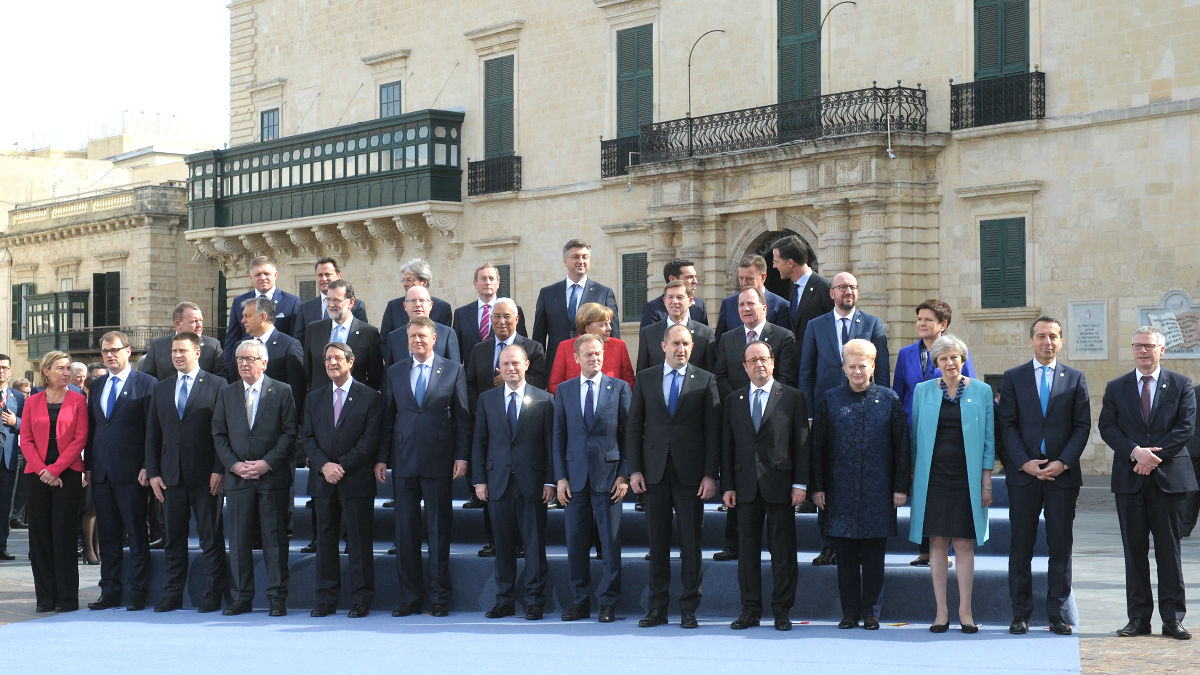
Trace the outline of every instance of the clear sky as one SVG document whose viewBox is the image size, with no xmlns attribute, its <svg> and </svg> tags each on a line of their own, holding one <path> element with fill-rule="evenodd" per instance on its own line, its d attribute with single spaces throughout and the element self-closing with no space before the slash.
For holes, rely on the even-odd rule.
<svg viewBox="0 0 1200 675">
<path fill-rule="evenodd" d="M 0 0 L 0 23 L 5 29 L 0 42 L 0 84 L 0 149 L 80 148 L 90 139 L 119 132 L 122 111 L 177 118 L 186 136 L 221 148 L 228 140 L 229 23 L 228 0 L 43 0 L 39 2 Z"/>
</svg>

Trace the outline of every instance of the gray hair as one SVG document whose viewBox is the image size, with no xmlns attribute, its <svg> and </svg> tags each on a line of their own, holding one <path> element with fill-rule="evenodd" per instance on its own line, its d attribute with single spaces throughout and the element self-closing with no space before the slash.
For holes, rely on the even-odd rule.
<svg viewBox="0 0 1200 675">
<path fill-rule="evenodd" d="M 967 346 L 963 341 L 952 334 L 945 333 L 936 340 L 930 348 L 930 357 L 935 364 L 942 353 L 950 352 L 957 352 L 965 363 L 967 356 Z"/>
<path fill-rule="evenodd" d="M 355 357 L 353 350 L 346 342 L 330 342 L 326 344 L 322 353 L 327 355 L 329 349 L 333 348 L 341 351 L 344 357 L 348 361 L 354 359 Z"/>
<path fill-rule="evenodd" d="M 403 265 L 401 269 L 401 274 L 407 272 L 412 274 L 417 277 L 420 281 L 427 285 L 431 283 L 432 275 L 432 269 L 429 263 L 420 258 L 414 258 Z"/>
<path fill-rule="evenodd" d="M 267 323 L 274 324 L 276 317 L 276 303 L 268 297 L 263 296 L 259 296 L 252 299 L 251 303 L 254 308 L 255 314 L 262 316 L 265 315 Z"/>
<path fill-rule="evenodd" d="M 492 303 L 492 311 L 495 312 L 502 304 L 511 306 L 514 315 L 519 315 L 519 308 L 513 299 L 505 297 L 495 299 Z"/>
<path fill-rule="evenodd" d="M 238 345 L 235 354 L 239 355 L 252 348 L 264 362 L 268 361 L 269 354 L 265 345 L 256 339 L 251 338 L 242 341 Z"/>
<path fill-rule="evenodd" d="M 1152 325 L 1144 325 L 1139 327 L 1134 331 L 1133 336 L 1134 338 L 1138 335 L 1150 335 L 1155 336 L 1157 345 L 1165 345 L 1165 334 L 1158 328 Z"/>
<path fill-rule="evenodd" d="M 81 373 L 87 374 L 88 370 L 87 365 L 82 362 L 75 361 L 70 363 L 70 372 L 72 376 Z"/>
</svg>

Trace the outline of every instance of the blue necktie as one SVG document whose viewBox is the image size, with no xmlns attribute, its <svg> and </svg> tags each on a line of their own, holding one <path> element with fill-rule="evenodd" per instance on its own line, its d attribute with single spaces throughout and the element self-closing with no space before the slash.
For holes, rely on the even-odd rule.
<svg viewBox="0 0 1200 675">
<path fill-rule="evenodd" d="M 418 377 L 414 389 L 414 397 L 419 408 L 423 404 L 423 400 L 427 389 L 427 380 L 426 371 L 427 367 L 424 363 L 419 365 Z"/>
<path fill-rule="evenodd" d="M 580 295 L 580 286 L 577 284 L 572 284 L 570 298 L 568 305 L 568 315 L 573 327 L 577 311 Z"/>
<path fill-rule="evenodd" d="M 110 419 L 117 400 L 118 389 L 120 381 L 119 378 L 112 377 L 110 381 L 110 391 L 107 400 L 107 410 L 105 415 L 106 419 Z"/>
<path fill-rule="evenodd" d="M 756 432 L 760 429 L 763 414 L 762 399 L 763 390 L 761 389 L 755 390 L 754 399 L 751 406 L 751 415 L 754 428 Z"/>
<path fill-rule="evenodd" d="M 339 324 L 335 324 L 333 331 L 332 342 L 344 342 L 343 332 L 344 330 L 343 326 Z"/>
<path fill-rule="evenodd" d="M 587 390 L 584 402 L 584 421 L 586 427 L 591 428 L 594 417 L 594 404 L 593 381 L 587 380 Z"/>
<path fill-rule="evenodd" d="M 507 411 L 508 422 L 513 436 L 515 436 L 517 432 L 518 416 L 517 412 L 518 406 L 517 392 L 510 392 L 509 403 Z"/>
<path fill-rule="evenodd" d="M 1042 366 L 1042 376 L 1039 391 L 1040 405 L 1044 418 L 1046 413 L 1050 396 L 1050 379 L 1049 375 L 1051 370 L 1049 366 Z M 1041 444 L 1041 455 L 1046 456 L 1046 446 L 1044 438 Z"/>
<path fill-rule="evenodd" d="M 679 372 L 672 370 L 672 380 L 668 400 L 668 406 L 669 414 L 673 417 L 675 413 L 679 396 Z"/>
<path fill-rule="evenodd" d="M 184 374 L 182 378 L 181 386 L 177 402 L 177 408 L 180 419 L 182 420 L 184 416 L 184 412 L 188 396 L 188 375 Z"/>
<path fill-rule="evenodd" d="M 496 346 L 494 362 L 494 369 L 499 372 L 499 361 L 500 355 L 503 350 L 506 346 L 504 342 L 497 341 Z"/>
</svg>

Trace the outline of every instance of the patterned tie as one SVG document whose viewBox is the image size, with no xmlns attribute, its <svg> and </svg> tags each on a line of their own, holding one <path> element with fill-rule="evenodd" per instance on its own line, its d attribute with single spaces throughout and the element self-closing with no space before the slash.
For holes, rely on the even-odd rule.
<svg viewBox="0 0 1200 675">
<path fill-rule="evenodd" d="M 338 422 L 343 408 L 343 403 L 344 391 L 340 387 L 335 390 L 335 396 L 333 410 L 333 417 L 335 426 Z"/>
<path fill-rule="evenodd" d="M 570 299 L 568 305 L 568 316 L 572 325 L 574 325 L 575 317 L 577 312 L 580 295 L 580 286 L 577 284 L 572 284 L 571 288 Z"/>
<path fill-rule="evenodd" d="M 674 370 L 672 372 L 672 380 L 668 400 L 668 406 L 669 414 L 673 417 L 675 413 L 678 401 L 679 393 L 679 372 Z"/>
<path fill-rule="evenodd" d="M 594 418 L 594 404 L 593 381 L 586 380 L 587 390 L 584 402 L 584 421 L 586 427 L 591 428 Z"/>
<path fill-rule="evenodd" d="M 1148 425 L 1151 413 L 1151 406 L 1150 391 L 1153 378 L 1149 375 L 1143 375 L 1141 379 L 1142 383 L 1141 394 L 1141 403 L 1143 420 Z"/>
<path fill-rule="evenodd" d="M 482 310 L 479 323 L 479 329 L 480 341 L 486 341 L 490 333 L 490 305 L 485 303 L 482 307 Z"/>
<path fill-rule="evenodd" d="M 107 409 L 105 413 L 106 420 L 110 419 L 117 400 L 118 390 L 120 382 L 119 378 L 115 377 L 111 377 L 110 391 L 107 400 Z"/>
<path fill-rule="evenodd" d="M 1042 376 L 1039 391 L 1040 405 L 1044 419 L 1047 412 L 1051 386 L 1050 376 L 1051 370 L 1050 366 L 1045 365 L 1041 367 L 1042 371 Z M 1041 455 L 1046 456 L 1046 445 L 1044 437 L 1041 446 Z"/>
<path fill-rule="evenodd" d="M 754 428 L 757 433 L 760 428 L 763 415 L 762 394 L 765 392 L 761 389 L 755 390 L 754 400 L 751 406 L 751 415 Z"/>
<path fill-rule="evenodd" d="M 517 393 L 512 391 L 509 396 L 509 402 L 507 410 L 507 415 L 510 428 L 513 436 L 515 436 L 517 432 L 518 414 L 518 406 L 519 408 Z"/>
<path fill-rule="evenodd" d="M 427 381 L 426 370 L 428 366 L 420 363 L 419 368 L 418 377 L 414 389 L 414 397 L 419 408 L 423 404 L 423 400 L 427 389 Z"/>
<path fill-rule="evenodd" d="M 183 418 L 189 391 L 188 390 L 188 375 L 183 374 L 177 404 L 177 408 L 180 419 L 182 420 Z"/>
<path fill-rule="evenodd" d="M 755 341 L 757 337 L 756 331 L 752 330 L 747 330 L 747 345 Z"/>
</svg>

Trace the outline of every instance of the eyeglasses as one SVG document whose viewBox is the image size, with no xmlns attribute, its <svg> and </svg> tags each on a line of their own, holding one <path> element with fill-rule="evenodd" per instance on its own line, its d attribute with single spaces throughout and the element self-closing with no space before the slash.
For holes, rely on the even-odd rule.
<svg viewBox="0 0 1200 675">
<path fill-rule="evenodd" d="M 405 299 L 405 304 L 417 305 L 418 304 L 431 304 L 432 300 L 416 299 L 418 300 L 409 299 Z"/>
<path fill-rule="evenodd" d="M 766 364 L 774 360 L 772 357 L 756 357 L 754 358 L 746 359 L 744 363 L 751 364 Z"/>
<path fill-rule="evenodd" d="M 1132 343 L 1131 346 L 1134 351 L 1152 351 L 1160 346 L 1155 343 Z"/>
<path fill-rule="evenodd" d="M 108 356 L 117 354 L 124 349 L 128 348 L 128 346 L 122 346 L 113 348 L 101 349 L 100 352 L 103 356 Z"/>
<path fill-rule="evenodd" d="M 338 355 L 336 356 L 329 356 L 324 359 L 324 363 L 345 363 L 349 360 L 344 356 Z"/>
<path fill-rule="evenodd" d="M 839 291 L 852 292 L 856 292 L 859 290 L 859 286 L 855 285 L 850 285 L 843 284 L 834 286 L 833 285 L 833 289 Z"/>
<path fill-rule="evenodd" d="M 236 362 L 240 364 L 251 364 L 257 361 L 262 360 L 261 357 L 253 356 L 236 356 Z"/>
</svg>

